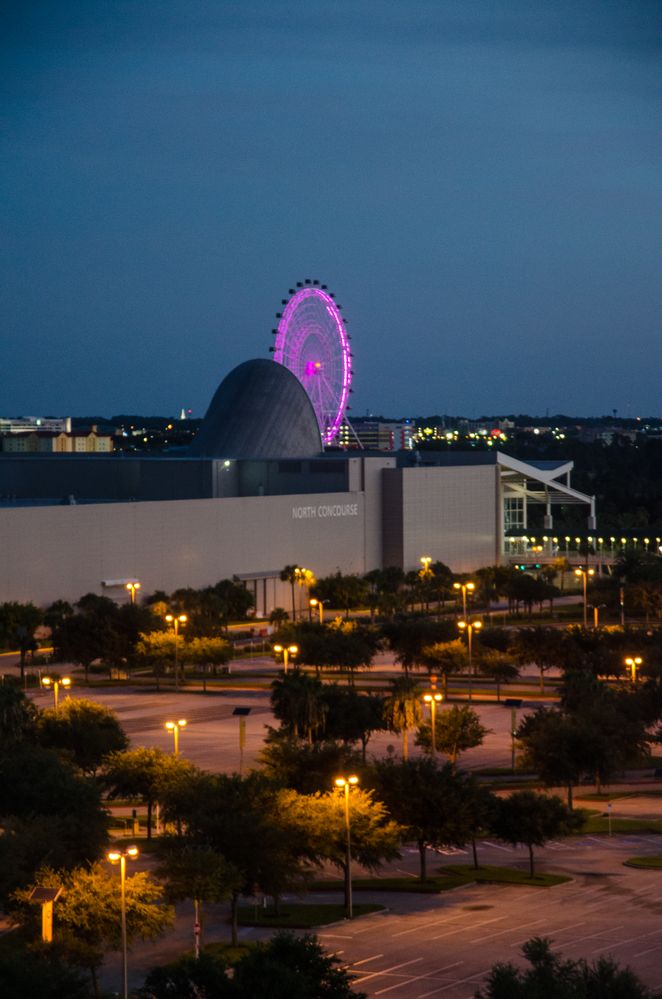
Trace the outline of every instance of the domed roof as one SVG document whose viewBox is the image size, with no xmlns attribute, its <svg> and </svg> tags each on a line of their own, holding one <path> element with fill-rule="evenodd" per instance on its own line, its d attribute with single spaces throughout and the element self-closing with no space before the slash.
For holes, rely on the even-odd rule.
<svg viewBox="0 0 662 999">
<path fill-rule="evenodd" d="M 268 359 L 255 359 L 244 362 L 231 371 L 220 384 L 210 404 L 199 431 L 192 444 L 190 453 L 198 456 L 230 458 L 296 458 L 313 457 L 322 451 L 321 437 L 315 412 L 307 393 L 294 374 L 282 365 Z"/>
</svg>

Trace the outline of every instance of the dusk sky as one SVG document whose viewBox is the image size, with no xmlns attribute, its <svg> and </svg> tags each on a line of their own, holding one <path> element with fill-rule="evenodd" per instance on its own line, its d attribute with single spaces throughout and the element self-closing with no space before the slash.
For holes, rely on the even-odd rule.
<svg viewBox="0 0 662 999">
<path fill-rule="evenodd" d="M 317 277 L 335 291 L 353 334 L 355 415 L 549 413 L 662 415 L 662 5 L 659 0 L 338 0 L 294 2 L 274 0 L 7 0 L 0 15 L 2 55 L 2 389 L 0 415 L 83 415 L 204 413 L 215 387 L 232 367 L 250 357 L 267 357 L 281 300 L 298 280 Z"/>
</svg>

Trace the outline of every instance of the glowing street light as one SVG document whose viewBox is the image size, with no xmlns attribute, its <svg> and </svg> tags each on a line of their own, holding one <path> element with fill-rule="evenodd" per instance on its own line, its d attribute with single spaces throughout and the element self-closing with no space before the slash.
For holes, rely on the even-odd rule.
<svg viewBox="0 0 662 999">
<path fill-rule="evenodd" d="M 182 614 L 175 616 L 168 614 L 165 617 L 166 622 L 172 626 L 174 630 L 175 643 L 174 666 L 175 689 L 177 689 L 179 684 L 178 659 L 178 639 L 180 626 L 185 626 L 188 619 L 186 614 Z"/>
<path fill-rule="evenodd" d="M 630 670 L 631 682 L 636 685 L 637 679 L 637 672 L 643 662 L 642 657 L 638 656 L 628 657 L 625 660 L 625 664 Z"/>
<path fill-rule="evenodd" d="M 125 587 L 130 593 L 131 604 L 135 604 L 136 595 L 136 591 L 140 589 L 141 585 L 139 581 L 135 580 L 126 583 Z"/>
<path fill-rule="evenodd" d="M 275 644 L 273 647 L 274 652 L 278 654 L 282 654 L 285 675 L 286 673 L 287 675 L 289 659 L 295 657 L 299 650 L 297 645 L 283 646 L 279 644 Z"/>
<path fill-rule="evenodd" d="M 467 618 L 467 594 L 468 592 L 471 596 L 475 590 L 475 583 L 471 582 L 464 583 L 455 582 L 452 587 L 456 590 L 461 591 L 462 595 L 463 613 L 463 617 Z"/>
<path fill-rule="evenodd" d="M 165 728 L 172 732 L 174 739 L 174 755 L 179 756 L 179 731 L 187 725 L 187 719 L 180 719 L 177 721 L 165 721 Z"/>
<path fill-rule="evenodd" d="M 52 686 L 53 690 L 54 708 L 57 712 L 59 704 L 59 687 L 61 686 L 66 690 L 71 687 L 72 680 L 68 677 L 64 677 L 60 679 L 57 679 L 46 676 L 41 679 L 42 685 L 47 688 Z"/>
<path fill-rule="evenodd" d="M 113 864 L 119 862 L 120 866 L 121 898 L 121 919 L 123 984 L 122 999 L 128 999 L 127 943 L 126 914 L 126 894 L 125 890 L 126 872 L 126 859 L 135 859 L 139 853 L 137 846 L 130 846 L 122 851 L 115 851 L 107 853 L 107 859 Z"/>
<path fill-rule="evenodd" d="M 458 628 L 461 633 L 467 633 L 468 649 L 469 683 L 469 700 L 472 700 L 473 667 L 472 660 L 472 651 L 473 631 L 479 631 L 482 627 L 482 621 L 475 621 L 463 620 L 458 622 Z"/>
<path fill-rule="evenodd" d="M 424 702 L 428 704 L 430 708 L 431 722 L 431 749 L 433 760 L 436 755 L 436 711 L 437 705 L 440 705 L 443 700 L 443 696 L 440 692 L 431 691 L 423 695 Z"/>
<path fill-rule="evenodd" d="M 574 570 L 575 575 L 582 578 L 583 586 L 583 626 L 585 630 L 587 627 L 587 587 L 588 579 L 595 574 L 595 569 L 579 567 Z"/>
<path fill-rule="evenodd" d="M 318 608 L 319 620 L 320 625 L 324 624 L 323 623 L 323 617 L 324 601 L 312 597 L 309 601 L 309 606 L 314 609 L 314 608 Z"/>
<path fill-rule="evenodd" d="M 357 785 L 359 781 L 358 777 L 353 775 L 348 777 L 339 777 L 335 779 L 335 786 L 344 790 L 345 819 L 346 841 L 346 893 L 347 905 L 346 912 L 347 918 L 353 918 L 352 884 L 351 865 L 351 848 L 349 796 L 350 788 Z"/>
</svg>

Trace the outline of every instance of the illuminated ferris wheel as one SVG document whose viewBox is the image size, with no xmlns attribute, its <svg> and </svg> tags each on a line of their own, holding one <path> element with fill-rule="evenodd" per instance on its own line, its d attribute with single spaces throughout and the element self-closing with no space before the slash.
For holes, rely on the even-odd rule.
<svg viewBox="0 0 662 999">
<path fill-rule="evenodd" d="M 287 367 L 302 383 L 314 407 L 324 445 L 330 445 L 336 438 L 345 415 L 352 377 L 351 354 L 348 335 L 334 295 L 316 281 L 298 282 L 296 289 L 289 289 L 290 298 L 282 300 L 283 311 L 276 314 L 279 321 L 272 349 L 275 361 Z"/>
</svg>

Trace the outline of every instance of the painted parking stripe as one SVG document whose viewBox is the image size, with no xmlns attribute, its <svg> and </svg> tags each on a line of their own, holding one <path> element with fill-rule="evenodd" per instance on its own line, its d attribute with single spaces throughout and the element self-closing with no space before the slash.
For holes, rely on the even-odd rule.
<svg viewBox="0 0 662 999">
<path fill-rule="evenodd" d="M 354 984 L 360 984 L 372 978 L 383 976 L 412 964 L 418 963 L 424 959 L 422 958 L 417 958 L 379 971 L 371 972 L 355 980 Z"/>
<path fill-rule="evenodd" d="M 387 987 L 377 991 L 373 995 L 381 995 L 393 990 L 405 987 L 409 988 L 414 982 L 428 978 L 433 979 L 436 975 L 440 974 L 444 971 L 459 966 L 465 962 L 459 961 L 432 972 L 425 973 Z"/>
</svg>

